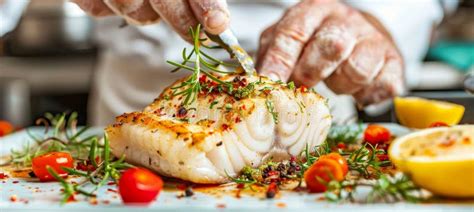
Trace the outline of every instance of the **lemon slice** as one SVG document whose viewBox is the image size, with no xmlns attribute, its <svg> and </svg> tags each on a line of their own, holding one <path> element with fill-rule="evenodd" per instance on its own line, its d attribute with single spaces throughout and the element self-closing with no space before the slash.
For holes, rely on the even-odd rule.
<svg viewBox="0 0 474 212">
<path fill-rule="evenodd" d="M 409 97 L 403 98 L 397 97 L 394 101 L 396 115 L 400 123 L 405 126 L 412 128 L 426 128 L 435 122 L 443 122 L 449 125 L 455 125 L 459 123 L 463 116 L 465 108 L 461 105 L 446 102 L 430 100 L 414 97 Z"/>
<path fill-rule="evenodd" d="M 413 180 L 417 185 L 438 195 L 452 197 L 474 197 L 474 125 L 461 125 L 452 127 L 443 127 L 427 129 L 418 131 L 396 139 L 391 144 L 388 152 L 390 159 L 398 169 L 412 177 Z"/>
</svg>

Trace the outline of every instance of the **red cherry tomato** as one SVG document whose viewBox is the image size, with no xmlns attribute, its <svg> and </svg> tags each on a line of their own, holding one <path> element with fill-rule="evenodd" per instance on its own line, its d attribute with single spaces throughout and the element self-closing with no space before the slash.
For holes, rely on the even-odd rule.
<svg viewBox="0 0 474 212">
<path fill-rule="evenodd" d="M 322 159 L 330 159 L 335 161 L 341 166 L 343 173 L 344 177 L 348 172 L 349 168 L 348 167 L 347 161 L 344 157 L 337 153 L 329 153 L 331 154 L 324 155 L 319 158 Z"/>
<path fill-rule="evenodd" d="M 434 122 L 430 124 L 429 127 L 429 128 L 440 127 L 449 127 L 449 125 L 447 123 L 443 122 Z"/>
<path fill-rule="evenodd" d="M 64 167 L 73 168 L 73 160 L 72 156 L 68 153 L 64 152 L 50 152 L 33 158 L 32 163 L 32 168 L 35 175 L 42 181 L 54 181 L 55 179 L 47 170 L 47 166 L 51 167 L 54 170 L 62 177 L 66 177 L 68 174 L 61 168 Z"/>
<path fill-rule="evenodd" d="M 122 175 L 120 179 L 118 184 L 119 188 L 119 192 L 124 203 L 137 203 L 148 204 L 152 202 L 157 196 L 162 189 L 163 185 L 161 178 L 150 171 L 146 169 L 140 168 L 130 168 L 125 171 Z"/>
<path fill-rule="evenodd" d="M 330 182 L 331 180 L 342 181 L 344 178 L 342 167 L 339 163 L 332 159 L 327 159 L 322 158 L 317 161 L 304 173 L 304 177 L 307 187 L 310 192 L 323 192 L 327 189 L 324 183 L 325 182 Z M 317 179 L 321 179 L 323 182 Z"/>
<path fill-rule="evenodd" d="M 382 126 L 378 125 L 369 125 L 366 129 L 364 133 L 364 140 L 374 146 L 377 144 L 381 144 L 389 141 L 391 137 L 391 135 L 390 131 L 386 128 Z"/>
<path fill-rule="evenodd" d="M 2 120 L 0 120 L 0 137 L 4 136 L 11 133 L 12 131 L 13 133 L 14 128 L 12 124 L 6 121 Z"/>
</svg>

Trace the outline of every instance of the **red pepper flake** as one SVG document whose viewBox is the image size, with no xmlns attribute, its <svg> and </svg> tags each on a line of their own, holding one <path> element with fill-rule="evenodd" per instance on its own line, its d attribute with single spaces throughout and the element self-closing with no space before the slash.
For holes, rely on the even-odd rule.
<svg viewBox="0 0 474 212">
<path fill-rule="evenodd" d="M 112 181 L 111 181 L 106 184 L 108 185 L 115 185 L 116 183 Z"/>
<path fill-rule="evenodd" d="M 230 128 L 229 125 L 225 124 L 221 124 L 223 125 L 221 127 L 223 131 L 225 131 L 229 129 Z"/>
<path fill-rule="evenodd" d="M 107 205 L 110 204 L 110 200 L 103 200 L 102 203 Z"/>
<path fill-rule="evenodd" d="M 245 186 L 245 184 L 241 183 L 239 184 L 237 184 L 236 188 L 241 189 L 243 189 Z"/>
<path fill-rule="evenodd" d="M 236 117 L 235 119 L 235 123 L 240 123 L 242 121 L 240 117 Z"/>
<path fill-rule="evenodd" d="M 299 87 L 299 88 L 301 92 L 307 92 L 307 90 L 308 90 L 306 86 L 302 85 Z"/>
<path fill-rule="evenodd" d="M 187 189 L 185 188 L 189 187 L 185 184 L 180 184 L 176 185 L 176 187 L 177 189 L 183 191 Z"/>
<path fill-rule="evenodd" d="M 226 205 L 224 203 L 220 203 L 215 206 L 218 208 L 222 208 L 220 209 L 226 208 Z"/>
<path fill-rule="evenodd" d="M 0 179 L 4 179 L 8 178 L 8 174 L 7 176 L 6 174 L 2 172 L 1 174 L 0 172 Z"/>
<path fill-rule="evenodd" d="M 17 195 L 11 195 L 10 198 L 11 203 L 12 202 L 16 202 L 18 199 Z"/>
<path fill-rule="evenodd" d="M 19 181 L 14 181 L 11 183 L 15 184 L 19 183 Z"/>
<path fill-rule="evenodd" d="M 208 82 L 207 81 L 207 76 L 205 75 L 201 75 L 199 78 L 199 82 L 202 83 Z"/>
<path fill-rule="evenodd" d="M 380 162 L 381 161 L 388 161 L 389 160 L 389 156 L 386 154 L 378 154 L 376 155 Z"/>
<path fill-rule="evenodd" d="M 117 193 L 117 190 L 112 189 L 108 188 L 107 191 L 110 192 Z"/>
<path fill-rule="evenodd" d="M 342 149 L 346 149 L 346 145 L 343 143 L 338 143 L 337 146 L 337 148 Z"/>
</svg>

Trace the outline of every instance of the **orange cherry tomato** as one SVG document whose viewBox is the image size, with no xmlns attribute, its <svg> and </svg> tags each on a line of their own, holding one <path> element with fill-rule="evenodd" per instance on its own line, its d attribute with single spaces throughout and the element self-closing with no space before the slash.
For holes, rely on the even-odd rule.
<svg viewBox="0 0 474 212">
<path fill-rule="evenodd" d="M 304 178 L 308 189 L 311 192 L 317 193 L 318 192 L 323 192 L 327 189 L 324 183 L 325 182 L 330 182 L 331 180 L 342 181 L 344 178 L 342 167 L 339 163 L 332 159 L 325 158 L 321 158 L 312 165 L 304 174 Z M 317 180 L 320 179 L 324 182 Z"/>
<path fill-rule="evenodd" d="M 322 159 L 330 159 L 335 161 L 341 166 L 343 173 L 344 177 L 348 172 L 349 170 L 348 166 L 347 161 L 344 157 L 337 153 L 329 153 L 331 154 L 324 155 L 319 158 Z"/>
<path fill-rule="evenodd" d="M 381 144 L 389 141 L 391 137 L 391 135 L 390 131 L 386 128 L 382 126 L 378 125 L 369 125 L 366 129 L 364 133 L 364 140 L 374 146 L 377 144 Z"/>
<path fill-rule="evenodd" d="M 430 124 L 429 127 L 429 128 L 440 127 L 449 127 L 449 125 L 447 123 L 443 122 L 434 122 Z"/>
<path fill-rule="evenodd" d="M 0 137 L 10 134 L 12 131 L 13 133 L 14 128 L 12 124 L 7 121 L 1 120 L 0 121 Z"/>
<path fill-rule="evenodd" d="M 50 152 L 33 158 L 32 163 L 32 168 L 35 175 L 42 181 L 54 181 L 55 179 L 47 170 L 48 166 L 55 170 L 61 177 L 65 177 L 69 174 L 61 168 L 64 167 L 73 168 L 73 160 L 72 156 L 68 153 L 64 152 Z"/>
<path fill-rule="evenodd" d="M 155 200 L 157 196 L 162 189 L 163 185 L 163 182 L 161 178 L 150 171 L 146 169 L 140 168 L 130 168 L 125 171 L 122 175 L 120 179 L 118 184 L 119 192 L 124 203 L 135 203 L 148 204 Z"/>
</svg>

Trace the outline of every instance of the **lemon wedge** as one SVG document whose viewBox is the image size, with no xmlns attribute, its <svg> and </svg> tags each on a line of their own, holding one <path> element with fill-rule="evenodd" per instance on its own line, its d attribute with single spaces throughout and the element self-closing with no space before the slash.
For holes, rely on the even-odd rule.
<svg viewBox="0 0 474 212">
<path fill-rule="evenodd" d="M 388 153 L 391 160 L 399 170 L 411 176 L 413 181 L 419 186 L 436 194 L 442 196 L 463 198 L 466 197 L 474 197 L 474 125 L 457 125 L 459 126 L 433 128 L 418 131 L 396 139 L 391 143 Z"/>
<path fill-rule="evenodd" d="M 443 122 L 449 125 L 455 125 L 459 123 L 463 116 L 465 109 L 462 105 L 455 104 L 447 102 L 438 101 L 430 100 L 414 97 L 409 97 L 403 98 L 397 97 L 394 101 L 394 105 L 397 118 L 402 125 L 412 128 L 425 128 L 429 127 L 432 123 L 439 122 Z"/>
</svg>

